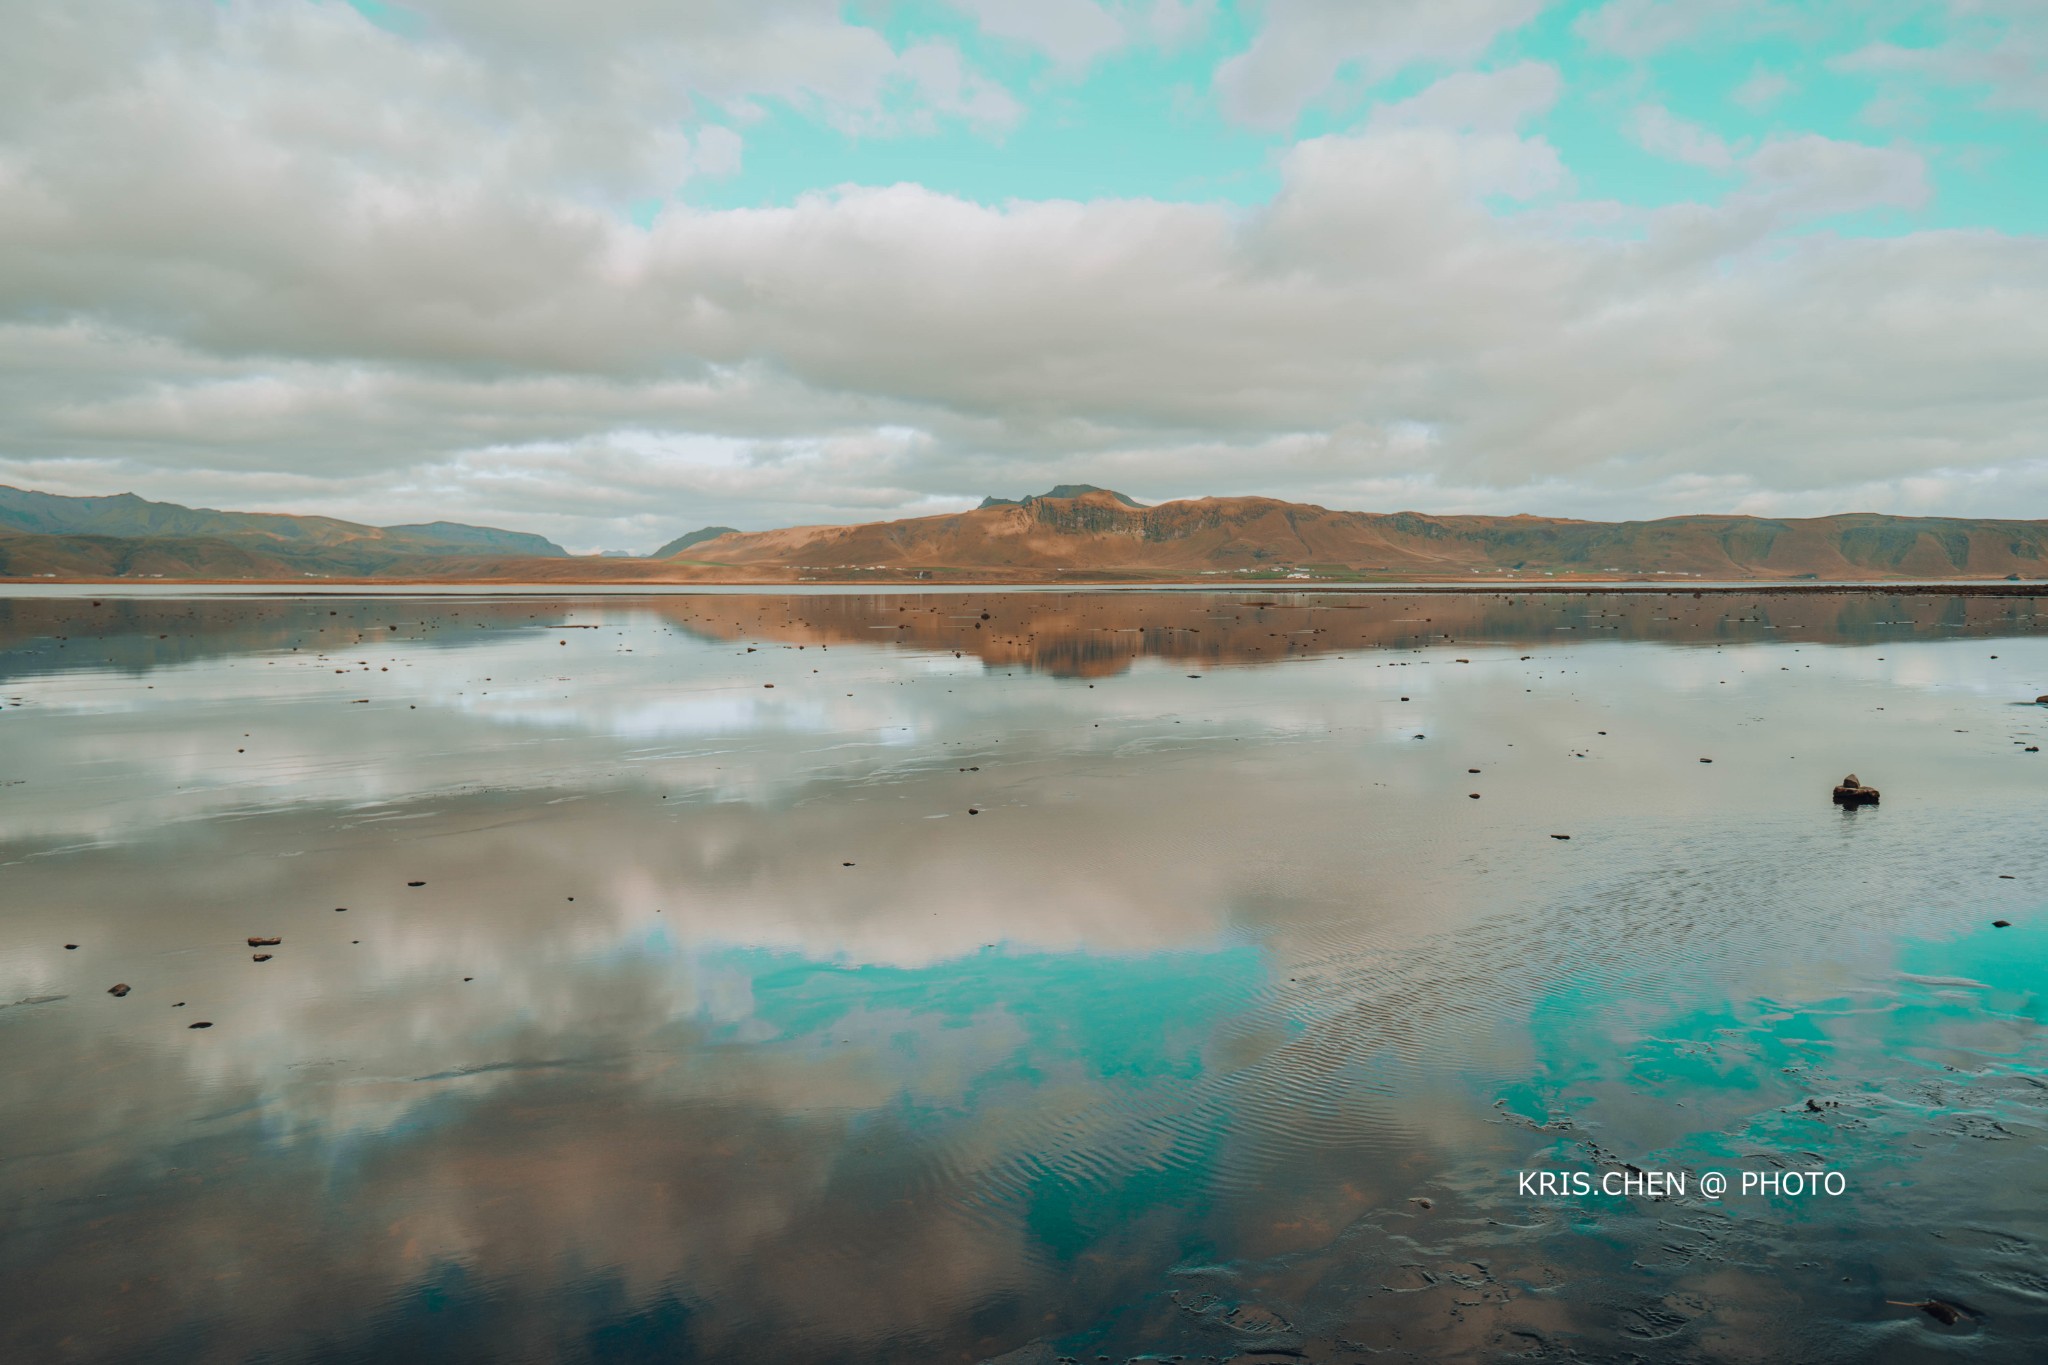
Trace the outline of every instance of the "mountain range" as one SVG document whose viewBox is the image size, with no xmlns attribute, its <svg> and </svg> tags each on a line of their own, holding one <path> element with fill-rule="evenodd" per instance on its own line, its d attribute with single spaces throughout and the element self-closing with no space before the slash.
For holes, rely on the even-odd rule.
<svg viewBox="0 0 2048 1365">
<path fill-rule="evenodd" d="M 573 556 L 538 535 L 440 521 L 381 527 L 323 518 L 192 509 L 133 496 L 73 498 L 0 487 L 0 578 L 289 580 L 312 577 L 439 581 L 604 582 L 1014 582 L 1507 581 L 1676 577 L 1739 580 L 1987 579 L 2048 577 L 2048 522 L 1850 514 L 1807 519 L 1704 515 L 1612 523 L 1540 517 L 1351 512 L 1260 497 L 1200 498 L 1148 506 L 1115 491 L 1088 485 L 1065 485 L 1022 499 L 990 498 L 970 511 L 893 521 L 746 532 L 716 525 L 678 537 L 647 558 Z"/>
<path fill-rule="evenodd" d="M 100 497 L 70 497 L 0 486 L 0 577 L 300 578 L 310 576 L 369 577 L 452 557 L 567 558 L 565 549 L 541 536 L 446 521 L 378 527 L 333 518 L 199 509 L 144 499 L 131 493 Z"/>
</svg>

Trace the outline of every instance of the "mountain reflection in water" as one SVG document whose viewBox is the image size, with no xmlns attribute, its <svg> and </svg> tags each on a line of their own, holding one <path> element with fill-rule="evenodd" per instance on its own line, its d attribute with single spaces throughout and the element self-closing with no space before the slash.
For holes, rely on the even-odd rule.
<svg viewBox="0 0 2048 1365">
<path fill-rule="evenodd" d="M 1628 596 L 1179 593 L 690 594 L 639 598 L 0 598 L 0 1357 L 39 1360 L 612 1360 L 942 1361 L 1616 1358 L 1715 1360 L 2029 1359 L 2048 1331 L 2048 1043 L 2048 786 L 2042 598 L 1682 593 Z M 1526 1198 L 1516 1172 L 1842 1170 L 1838 1198 Z M 1841 812 L 1826 792 L 1848 770 L 1885 790 L 1884 806 Z"/>
</svg>

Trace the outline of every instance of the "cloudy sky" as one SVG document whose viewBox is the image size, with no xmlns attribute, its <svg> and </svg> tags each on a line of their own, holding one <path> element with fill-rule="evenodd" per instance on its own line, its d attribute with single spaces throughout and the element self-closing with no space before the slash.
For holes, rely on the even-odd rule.
<svg viewBox="0 0 2048 1365">
<path fill-rule="evenodd" d="M 2048 517 L 2048 5 L 2038 0 L 301 0 L 297 0 L 74 0 L 9 5 L 0 57 L 0 483 L 394 521 L 446 516 L 544 531 L 576 549 L 642 548 L 707 522 L 753 527 L 946 511 L 1071 480 L 1110 484 L 1146 499 L 1256 492 L 1351 508 L 1605 516 L 1870 510 Z"/>
</svg>

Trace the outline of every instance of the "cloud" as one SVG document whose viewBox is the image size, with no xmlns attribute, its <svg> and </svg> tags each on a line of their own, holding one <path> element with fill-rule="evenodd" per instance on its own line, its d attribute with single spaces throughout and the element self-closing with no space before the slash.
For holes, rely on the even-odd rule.
<svg viewBox="0 0 2048 1365">
<path fill-rule="evenodd" d="M 1532 60 L 1498 70 L 1460 72 L 1439 80 L 1412 97 L 1377 107 L 1371 115 L 1375 126 L 1431 126 L 1494 133 L 1511 133 L 1552 109 L 1563 85 L 1556 67 Z"/>
<path fill-rule="evenodd" d="M 2048 117 L 2048 10 L 2030 0 L 1949 0 L 1942 37 L 1921 47 L 1887 41 L 1871 42 L 1828 63 L 1833 70 L 1923 81 L 1975 91 L 1983 108 Z"/>
<path fill-rule="evenodd" d="M 1636 142 L 1651 154 L 1708 169 L 1726 171 L 1735 165 L 1735 156 L 1725 140 L 1704 127 L 1679 118 L 1661 105 L 1645 104 L 1637 107 L 1630 116 L 1628 130 Z"/>
<path fill-rule="evenodd" d="M 1251 46 L 1218 67 L 1215 81 L 1226 113 L 1256 127 L 1281 128 L 1291 125 L 1307 106 L 1330 90 L 1346 67 L 1355 67 L 1366 81 L 1375 82 L 1414 65 L 1468 62 L 1483 55 L 1498 37 L 1529 22 L 1541 9 L 1545 0 L 1383 0 L 1365 5 L 1352 0 L 1270 0 Z"/>
<path fill-rule="evenodd" d="M 619 201 L 675 179 L 727 173 L 750 152 L 746 122 L 647 124 L 622 146 L 504 102 L 520 62 L 546 62 L 553 19 L 498 7 L 435 10 L 415 36 L 380 30 L 336 7 L 231 6 L 195 17 L 108 5 L 36 10 L 32 26 L 61 82 L 24 99 L 0 82 L 0 482 L 400 521 L 442 515 L 530 527 L 582 548 L 648 546 L 689 527 L 864 519 L 1076 481 L 1122 484 L 1143 497 L 1261 491 L 1340 505 L 1638 514 L 1733 505 L 1922 504 L 1931 477 L 1964 508 L 2010 510 L 1986 474 L 2031 488 L 2048 422 L 2033 376 L 2048 362 L 2048 247 L 2041 238 L 1958 231 L 1839 237 L 1828 228 L 1846 215 L 1919 212 L 1932 193 L 1920 153 L 1792 132 L 1733 146 L 1648 104 L 1629 125 L 1646 146 L 1723 172 L 1719 198 L 1648 209 L 1579 196 L 1569 162 L 1539 130 L 1563 83 L 1545 63 L 1451 73 L 1350 128 L 1286 148 L 1269 202 L 1250 206 L 1135 198 L 977 203 L 912 184 L 823 188 L 779 206 L 719 210 L 677 196 L 632 219 Z M 905 41 L 887 59 L 937 103 L 845 102 L 832 119 L 967 119 L 978 77 L 968 59 Z M 733 33 L 801 18 L 830 38 L 837 12 L 729 13 Z M 769 72 L 720 86 L 756 99 L 800 87 Z M 72 64 L 89 36 L 124 65 Z"/>
<path fill-rule="evenodd" d="M 1770 109 L 1798 88 L 1792 80 L 1781 73 L 1759 67 L 1740 85 L 1730 92 L 1730 101 L 1752 113 L 1761 113 Z"/>
<path fill-rule="evenodd" d="M 950 4 L 974 17 L 982 31 L 998 38 L 1014 41 L 1039 52 L 1064 66 L 1079 68 L 1124 45 L 1129 37 L 1123 21 L 1094 0 L 947 0 Z"/>
<path fill-rule="evenodd" d="M 1755 0 L 1611 0 L 1580 15 L 1573 25 L 1574 32 L 1595 49 L 1635 61 L 1651 57 L 1693 37 L 1722 20 L 1739 17 L 1752 26 L 1773 22 L 1772 5 L 1763 6 L 1764 14 L 1758 15 Z"/>
</svg>

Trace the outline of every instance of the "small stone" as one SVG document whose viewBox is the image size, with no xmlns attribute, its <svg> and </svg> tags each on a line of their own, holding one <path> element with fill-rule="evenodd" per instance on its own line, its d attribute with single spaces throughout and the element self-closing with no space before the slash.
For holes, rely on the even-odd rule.
<svg viewBox="0 0 2048 1365">
<path fill-rule="evenodd" d="M 406 882 L 408 886 L 415 888 L 424 886 L 426 883 L 420 880 Z"/>
<path fill-rule="evenodd" d="M 272 960 L 273 955 L 268 953 L 260 953 L 252 955 L 252 961 L 259 963 Z"/>
<path fill-rule="evenodd" d="M 2001 928 L 2010 927 L 2010 922 L 2006 920 L 2001 919 L 1992 921 L 1993 928 Z"/>
<path fill-rule="evenodd" d="M 1477 800 L 1481 799 L 1481 793 L 1469 793 L 1469 799 Z"/>
<path fill-rule="evenodd" d="M 125 983 L 118 983 L 108 989 L 107 993 L 117 998 L 124 997 L 131 991 L 131 987 Z"/>
<path fill-rule="evenodd" d="M 75 944 L 66 944 L 64 946 L 66 950 L 76 950 L 79 945 Z"/>
<path fill-rule="evenodd" d="M 1549 836 L 1554 840 L 1568 841 L 1573 837 L 1568 834 L 1562 834 L 1554 833 Z"/>
<path fill-rule="evenodd" d="M 213 1025 L 211 1021 L 197 1021 L 188 1025 L 188 1029 L 204 1029 L 211 1028 Z"/>
<path fill-rule="evenodd" d="M 247 939 L 247 944 L 252 947 L 273 946 L 281 944 L 281 937 L 270 937 L 252 936 Z"/>
<path fill-rule="evenodd" d="M 1698 761 L 1703 764 L 1710 764 L 1714 761 L 1710 758 L 1702 757 Z"/>
<path fill-rule="evenodd" d="M 967 812 L 970 815 L 977 815 L 981 812 L 976 808 L 969 808 Z"/>
</svg>

